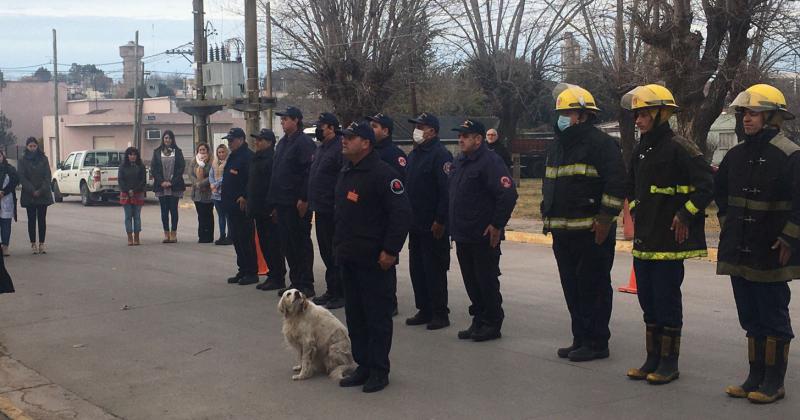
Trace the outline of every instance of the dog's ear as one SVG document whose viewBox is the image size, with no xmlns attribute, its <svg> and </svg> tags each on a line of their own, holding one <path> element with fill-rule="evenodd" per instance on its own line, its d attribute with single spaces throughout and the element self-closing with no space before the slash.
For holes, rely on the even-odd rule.
<svg viewBox="0 0 800 420">
<path fill-rule="evenodd" d="M 303 312 L 307 310 L 309 305 L 309 301 L 307 298 L 303 297 L 300 311 Z"/>
<path fill-rule="evenodd" d="M 286 301 L 282 296 L 277 306 L 277 308 L 280 313 L 285 315 L 286 313 Z"/>
</svg>

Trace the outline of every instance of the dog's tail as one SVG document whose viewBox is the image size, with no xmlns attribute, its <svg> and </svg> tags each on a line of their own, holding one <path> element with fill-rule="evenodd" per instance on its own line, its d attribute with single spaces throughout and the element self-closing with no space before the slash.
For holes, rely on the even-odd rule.
<svg viewBox="0 0 800 420">
<path fill-rule="evenodd" d="M 341 365 L 336 367 L 329 373 L 329 377 L 334 380 L 338 381 L 342 379 L 346 376 L 350 374 L 355 370 L 356 366 L 355 364 L 348 364 L 346 365 Z"/>
</svg>

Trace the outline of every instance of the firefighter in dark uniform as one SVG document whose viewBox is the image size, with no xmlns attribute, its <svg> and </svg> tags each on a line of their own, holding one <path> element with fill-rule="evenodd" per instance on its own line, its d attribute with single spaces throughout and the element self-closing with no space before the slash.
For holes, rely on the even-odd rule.
<svg viewBox="0 0 800 420">
<path fill-rule="evenodd" d="M 674 133 L 670 127 L 669 119 L 677 107 L 672 93 L 661 85 L 638 86 L 623 96 L 621 103 L 623 108 L 635 112 L 636 124 L 642 137 L 633 152 L 626 189 L 634 222 L 635 234 L 633 247 L 634 267 L 638 288 L 638 297 L 646 327 L 647 358 L 642 367 L 628 370 L 628 377 L 637 380 L 645 379 L 652 384 L 666 384 L 679 377 L 678 363 L 681 331 L 683 325 L 681 287 L 684 276 L 684 259 L 707 256 L 704 227 L 705 210 L 713 195 L 711 170 L 696 144 Z"/>
<path fill-rule="evenodd" d="M 749 88 L 737 96 L 731 106 L 736 111 L 737 127 L 740 142 L 725 155 L 715 179 L 715 199 L 719 209 L 721 232 L 717 269 L 718 274 L 730 275 L 740 323 L 747 335 L 750 367 L 748 378 L 740 386 L 728 386 L 725 392 L 732 397 L 746 398 L 755 403 L 771 403 L 785 396 L 784 384 L 790 340 L 794 337 L 789 315 L 790 291 L 788 282 L 800 276 L 800 254 L 797 250 L 800 237 L 800 148 L 781 132 L 782 123 L 795 117 L 786 109 L 787 103 L 782 92 L 772 86 L 760 84 Z"/>
<path fill-rule="evenodd" d="M 378 113 L 374 115 L 366 117 L 374 131 L 376 139 L 375 149 L 378 153 L 382 160 L 388 164 L 400 174 L 400 180 L 405 183 L 407 159 L 407 155 L 394 143 L 392 138 L 393 128 L 393 120 L 388 116 L 382 113 Z M 398 306 L 396 296 L 396 288 L 397 282 L 396 267 L 392 267 L 390 271 L 393 281 L 395 292 L 393 306 L 394 306 L 393 315 L 398 315 Z"/>
<path fill-rule="evenodd" d="M 277 144 L 268 201 L 274 208 L 273 214 L 278 225 L 282 250 L 289 267 L 290 288 L 298 289 L 310 298 L 315 296 L 313 269 L 313 246 L 311 240 L 311 214 L 308 210 L 308 182 L 311 163 L 316 147 L 312 139 L 303 133 L 302 113 L 298 108 L 288 107 L 285 111 L 276 113 L 280 118 L 282 128 L 285 134 Z M 288 288 L 278 290 L 279 296 Z"/>
<path fill-rule="evenodd" d="M 334 192 L 338 176 L 342 166 L 341 138 L 337 133 L 341 128 L 338 120 L 335 115 L 326 112 L 320 115 L 316 124 L 315 136 L 320 143 L 315 152 L 310 169 L 308 193 L 309 197 L 309 209 L 314 212 L 315 227 L 318 248 L 323 261 L 326 267 L 325 278 L 327 289 L 324 294 L 313 299 L 313 303 L 324 306 L 328 309 L 337 309 L 344 306 L 344 299 L 338 269 L 335 263 L 333 254 L 334 220 Z"/>
<path fill-rule="evenodd" d="M 237 258 L 238 274 L 228 279 L 228 284 L 248 285 L 258 283 L 258 276 L 257 257 L 255 253 L 254 230 L 253 220 L 246 214 L 247 204 L 247 191 L 249 172 L 249 167 L 252 157 L 252 153 L 247 145 L 245 132 L 240 128 L 231 128 L 223 139 L 227 139 L 231 152 L 225 165 L 222 188 L 222 202 L 227 207 L 231 234 Z"/>
<path fill-rule="evenodd" d="M 415 146 L 409 155 L 406 176 L 408 195 L 413 210 L 413 222 L 409 235 L 409 269 L 418 312 L 406 320 L 407 325 L 427 325 L 427 329 L 432 330 L 444 328 L 450 325 L 448 303 L 447 277 L 450 261 L 450 244 L 448 230 L 448 177 L 452 162 L 452 155 L 439 140 L 439 120 L 431 113 L 422 113 L 415 119 L 407 120 L 416 126 L 413 135 Z"/>
<path fill-rule="evenodd" d="M 608 357 L 609 324 L 612 308 L 611 270 L 615 251 L 616 218 L 623 206 L 625 194 L 625 168 L 618 143 L 593 125 L 599 108 L 590 92 L 578 86 L 561 83 L 553 91 L 558 119 L 555 129 L 556 139 L 548 149 L 546 172 L 543 182 L 543 200 L 541 204 L 545 233 L 552 233 L 553 248 L 568 309 L 570 313 L 573 340 L 570 346 L 558 349 L 558 356 L 576 362 Z"/>
<path fill-rule="evenodd" d="M 449 215 L 451 234 L 456 244 L 457 256 L 466 290 L 471 302 L 469 312 L 473 319 L 469 328 L 458 333 L 458 338 L 484 341 L 500 338 L 504 316 L 499 280 L 500 243 L 504 229 L 515 206 L 518 195 L 508 170 L 501 157 L 489 150 L 485 140 L 486 128 L 480 121 L 468 119 L 460 126 L 452 130 L 459 132 L 459 143 L 461 151 L 456 160 L 450 173 L 449 204 Z"/>
<path fill-rule="evenodd" d="M 336 221 L 334 244 L 337 263 L 340 268 L 344 287 L 346 320 L 352 344 L 353 357 L 358 366 L 352 374 L 341 380 L 340 385 L 346 387 L 363 385 L 363 392 L 376 392 L 388 385 L 389 355 L 392 339 L 392 297 L 394 290 L 390 272 L 405 241 L 411 221 L 411 208 L 404 190 L 404 185 L 394 170 L 382 160 L 374 149 L 375 136 L 367 121 L 347 127 L 343 134 L 342 152 L 347 161 L 339 176 L 335 191 Z"/>
<path fill-rule="evenodd" d="M 263 291 L 275 290 L 285 287 L 285 277 L 286 271 L 285 260 L 281 251 L 278 229 L 271 216 L 272 209 L 267 200 L 274 159 L 274 147 L 276 140 L 274 132 L 268 129 L 262 129 L 259 133 L 250 135 L 255 138 L 255 152 L 252 157 L 248 182 L 247 215 L 253 219 L 255 226 L 261 251 L 269 271 L 266 280 L 256 287 Z"/>
</svg>

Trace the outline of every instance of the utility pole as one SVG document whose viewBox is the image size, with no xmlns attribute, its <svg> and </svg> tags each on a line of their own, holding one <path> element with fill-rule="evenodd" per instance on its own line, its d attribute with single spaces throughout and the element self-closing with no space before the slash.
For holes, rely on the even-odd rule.
<svg viewBox="0 0 800 420">
<path fill-rule="evenodd" d="M 59 104 L 58 77 L 57 43 L 57 34 L 55 29 L 52 30 L 53 40 L 53 68 L 54 96 L 54 121 L 55 129 L 54 133 L 55 137 L 55 150 L 52 151 L 55 157 L 56 162 L 61 162 L 60 147 L 59 122 L 60 119 L 58 106 Z M 44 145 L 42 145 L 43 149 Z"/>
<path fill-rule="evenodd" d="M 131 145 L 138 148 L 139 146 L 138 136 L 139 118 L 138 108 L 139 100 L 139 73 L 140 67 L 138 49 L 139 51 L 139 33 L 138 29 L 135 33 L 135 38 L 134 57 L 135 61 L 134 72 L 134 78 L 133 76 L 134 84 L 133 90 L 134 96 L 134 108 L 133 112 L 134 116 L 133 127 L 133 132 Z"/>
<path fill-rule="evenodd" d="M 246 71 L 246 85 L 248 109 L 245 113 L 246 123 L 246 134 L 252 134 L 257 133 L 260 128 L 260 105 L 258 81 L 258 62 L 257 13 L 256 0 L 245 0 L 245 49 Z M 248 143 L 254 148 L 254 139 L 248 136 Z"/>
<path fill-rule="evenodd" d="M 194 30 L 194 55 L 196 100 L 205 100 L 202 69 L 207 57 L 206 48 L 204 13 L 204 4 L 203 0 L 193 0 Z M 194 141 L 195 145 L 204 142 L 208 142 L 208 115 L 204 114 L 193 114 L 193 118 L 195 125 Z"/>
<path fill-rule="evenodd" d="M 136 128 L 136 139 L 135 147 L 141 151 L 142 131 L 142 120 L 144 95 L 142 93 L 137 101 Z M 139 64 L 140 68 L 140 79 L 137 79 L 137 84 L 144 87 L 144 79 L 145 75 L 144 66 L 143 62 Z"/>
<path fill-rule="evenodd" d="M 267 97 L 271 98 L 273 97 L 272 82 L 272 53 L 271 16 L 271 2 L 267 0 L 266 5 L 266 67 L 265 88 Z M 273 128 L 273 107 L 268 107 L 266 114 L 266 127 L 272 130 Z"/>
</svg>

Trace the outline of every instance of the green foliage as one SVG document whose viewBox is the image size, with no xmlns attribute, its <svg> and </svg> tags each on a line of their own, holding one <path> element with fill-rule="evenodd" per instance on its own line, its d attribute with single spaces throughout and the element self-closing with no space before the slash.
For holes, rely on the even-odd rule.
<svg viewBox="0 0 800 420">
<path fill-rule="evenodd" d="M 11 145 L 15 145 L 17 140 L 16 137 L 10 130 L 12 126 L 12 121 L 6 117 L 4 113 L 0 112 L 0 147 L 6 147 Z"/>
</svg>

